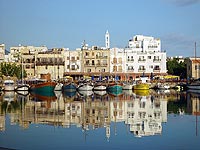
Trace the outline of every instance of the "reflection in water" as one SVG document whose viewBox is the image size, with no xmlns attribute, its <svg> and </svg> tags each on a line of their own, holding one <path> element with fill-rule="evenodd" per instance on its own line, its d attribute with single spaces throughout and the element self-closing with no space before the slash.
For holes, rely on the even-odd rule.
<svg viewBox="0 0 200 150">
<path fill-rule="evenodd" d="M 75 125 L 85 131 L 101 128 L 105 128 L 105 135 L 109 141 L 111 131 L 111 123 L 115 123 L 124 122 L 128 128 L 129 131 L 136 137 L 148 136 L 153 135 L 162 134 L 162 123 L 167 121 L 167 112 L 179 113 L 182 112 L 191 113 L 194 115 L 200 115 L 199 102 L 199 95 L 197 94 L 190 93 L 186 95 L 186 93 L 178 93 L 172 90 L 168 91 L 160 91 L 142 90 L 138 91 L 126 90 L 121 93 L 106 93 L 106 91 L 95 92 L 91 91 L 72 92 L 64 93 L 57 91 L 54 93 L 50 93 L 43 95 L 39 95 L 36 93 L 31 93 L 28 95 L 23 95 L 12 92 L 6 92 L 2 94 L 0 102 L 1 109 L 0 120 L 0 130 L 2 131 L 6 130 L 5 119 L 6 114 L 9 114 L 12 124 L 19 124 L 23 129 L 29 128 L 30 123 L 43 124 L 68 128 L 73 125 Z M 117 134 L 117 129 L 115 125 L 114 128 L 115 134 Z M 187 101 L 185 101 L 186 97 Z"/>
</svg>

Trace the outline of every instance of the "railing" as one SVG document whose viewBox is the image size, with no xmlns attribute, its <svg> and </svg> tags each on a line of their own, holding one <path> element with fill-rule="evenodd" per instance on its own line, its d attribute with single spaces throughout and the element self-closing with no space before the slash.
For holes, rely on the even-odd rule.
<svg viewBox="0 0 200 150">
<path fill-rule="evenodd" d="M 145 59 L 138 59 L 138 62 L 145 62 L 147 60 Z"/>
<path fill-rule="evenodd" d="M 153 72 L 160 72 L 160 68 L 155 68 L 157 69 L 153 69 Z"/>
<path fill-rule="evenodd" d="M 162 60 L 160 59 L 153 59 L 153 62 L 160 62 Z"/>
<path fill-rule="evenodd" d="M 52 62 L 54 61 L 46 62 L 47 61 L 43 62 L 38 61 L 37 60 L 36 65 L 42 65 L 40 66 L 45 65 L 64 65 L 64 61 Z"/>
<path fill-rule="evenodd" d="M 138 72 L 145 72 L 146 69 L 138 69 Z"/>
</svg>

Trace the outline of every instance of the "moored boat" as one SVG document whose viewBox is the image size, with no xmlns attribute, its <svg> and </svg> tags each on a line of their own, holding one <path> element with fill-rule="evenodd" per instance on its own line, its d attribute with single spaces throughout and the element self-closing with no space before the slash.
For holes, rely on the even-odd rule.
<svg viewBox="0 0 200 150">
<path fill-rule="evenodd" d="M 94 86 L 93 88 L 93 85 L 85 83 L 86 84 L 81 84 L 78 86 L 78 90 L 81 91 L 89 91 L 93 90 Z"/>
<path fill-rule="evenodd" d="M 63 86 L 63 84 L 58 82 L 55 87 L 54 90 L 55 91 L 61 91 Z"/>
<path fill-rule="evenodd" d="M 28 91 L 30 87 L 28 84 L 18 84 L 15 89 L 15 91 Z"/>
<path fill-rule="evenodd" d="M 5 80 L 4 83 L 4 91 L 14 91 L 15 87 L 14 82 L 14 80 L 12 80 L 8 79 L 10 80 Z"/>
<path fill-rule="evenodd" d="M 140 79 L 136 81 L 136 85 L 133 86 L 133 89 L 136 90 L 146 90 L 150 89 L 150 86 L 148 77 L 140 77 L 142 78 L 138 78 Z"/>
<path fill-rule="evenodd" d="M 30 91 L 33 91 L 38 93 L 39 95 L 39 93 L 50 92 L 54 92 L 55 87 L 57 83 L 56 82 L 48 81 L 41 80 L 37 80 L 32 84 L 30 86 Z"/>
<path fill-rule="evenodd" d="M 73 82 L 67 82 L 69 83 L 64 83 L 62 89 L 62 90 L 68 92 L 66 91 L 71 92 L 72 92 L 76 91 L 77 87 L 77 85 Z"/>
<path fill-rule="evenodd" d="M 123 84 L 118 82 L 112 82 L 108 84 L 107 90 L 110 92 L 122 92 L 122 88 Z"/>
<path fill-rule="evenodd" d="M 97 82 L 96 82 L 94 86 L 94 90 L 97 91 L 101 91 L 106 90 L 107 87 L 105 82 L 101 81 Z"/>
</svg>

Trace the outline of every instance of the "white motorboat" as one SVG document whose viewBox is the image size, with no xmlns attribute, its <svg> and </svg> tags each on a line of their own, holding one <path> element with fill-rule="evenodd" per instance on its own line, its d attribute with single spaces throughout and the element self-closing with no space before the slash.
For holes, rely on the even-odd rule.
<svg viewBox="0 0 200 150">
<path fill-rule="evenodd" d="M 4 91 L 14 91 L 15 89 L 14 80 L 12 80 L 8 79 L 10 80 L 5 80 L 4 83 Z"/>
</svg>

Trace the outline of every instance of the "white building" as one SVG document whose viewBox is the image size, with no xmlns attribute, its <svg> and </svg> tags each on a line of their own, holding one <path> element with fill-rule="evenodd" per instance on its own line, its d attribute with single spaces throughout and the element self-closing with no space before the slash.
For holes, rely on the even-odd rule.
<svg viewBox="0 0 200 150">
<path fill-rule="evenodd" d="M 36 53 L 41 52 L 48 51 L 48 48 L 45 46 L 38 47 L 32 46 L 26 46 L 18 45 L 20 46 L 10 47 L 9 60 L 9 62 L 18 62 L 19 58 L 20 60 L 20 55 L 23 53 L 28 53 L 26 54 L 34 55 Z"/>
<path fill-rule="evenodd" d="M 125 68 L 125 62 L 126 64 L 125 58 L 124 49 L 116 48 L 111 48 L 110 51 L 110 73 L 124 73 L 126 71 Z"/>
<path fill-rule="evenodd" d="M 5 44 L 0 44 L 0 62 L 3 62 L 5 59 Z"/>
<path fill-rule="evenodd" d="M 64 54 L 65 58 L 65 72 L 72 73 L 80 73 L 81 71 L 81 62 L 82 54 L 81 49 L 76 49 L 78 50 L 65 50 Z"/>
<path fill-rule="evenodd" d="M 126 57 L 126 61 L 125 70 L 126 73 L 145 74 L 166 74 L 167 71 L 166 66 L 166 52 L 162 52 L 161 49 L 161 43 L 160 39 L 157 39 L 153 37 L 150 37 L 141 35 L 137 35 L 132 38 L 134 39 L 129 40 L 128 47 L 129 48 L 125 48 L 124 52 Z"/>
</svg>

